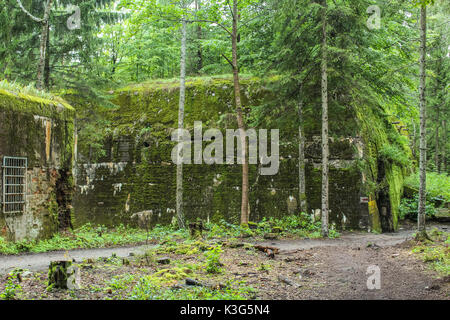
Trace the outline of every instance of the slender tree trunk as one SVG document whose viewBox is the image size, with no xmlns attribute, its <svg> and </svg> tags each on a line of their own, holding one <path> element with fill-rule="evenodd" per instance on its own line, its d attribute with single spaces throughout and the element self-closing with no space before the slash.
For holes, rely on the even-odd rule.
<svg viewBox="0 0 450 320">
<path fill-rule="evenodd" d="M 44 77 L 44 87 L 47 91 L 50 87 L 50 39 L 49 26 L 47 23 L 47 31 L 46 50 L 45 60 Z"/>
<path fill-rule="evenodd" d="M 186 50 L 187 28 L 187 24 L 184 19 L 182 22 L 182 30 L 181 51 L 180 74 L 180 93 L 179 102 L 178 125 L 179 130 L 184 128 L 184 116 L 185 100 L 185 96 L 186 62 Z M 177 218 L 179 227 L 185 229 L 185 224 L 183 206 L 183 164 L 181 160 L 177 165 L 176 176 L 176 202 Z"/>
<path fill-rule="evenodd" d="M 200 43 L 198 43 L 197 54 L 197 60 L 198 58 L 197 65 L 197 74 L 200 74 L 203 67 L 203 55 L 202 48 Z M 198 24 L 197 29 L 197 39 L 200 40 L 202 39 L 202 29 L 200 25 L 201 24 Z M 200 10 L 201 6 L 201 0 L 195 0 L 195 10 L 198 11 Z"/>
<path fill-rule="evenodd" d="M 41 31 L 40 46 L 40 57 L 38 66 L 37 81 L 37 88 L 41 90 L 45 88 L 45 73 L 46 57 L 48 48 L 47 47 L 48 41 L 47 41 L 49 34 L 49 22 L 51 7 L 53 0 L 48 0 L 45 7 L 44 15 L 42 23 Z"/>
<path fill-rule="evenodd" d="M 411 120 L 413 127 L 413 134 L 411 144 L 412 154 L 414 159 L 416 159 L 416 129 L 416 125 L 414 119 Z"/>
<path fill-rule="evenodd" d="M 439 142 L 439 126 L 440 120 L 439 122 L 440 113 L 439 103 L 436 108 L 436 112 L 435 125 L 436 126 L 435 131 L 435 166 L 438 173 L 440 173 L 441 165 L 440 167 L 439 156 L 440 149 Z"/>
<path fill-rule="evenodd" d="M 44 16 L 42 19 L 34 16 L 24 8 L 21 0 L 17 0 L 17 2 L 22 11 L 34 21 L 41 24 L 40 50 L 40 56 L 38 65 L 37 76 L 37 81 L 36 85 L 37 89 L 42 90 L 45 85 L 45 73 L 47 54 L 48 47 L 49 27 L 49 23 L 51 8 L 53 0 L 49 0 L 45 3 L 44 12 Z"/>
<path fill-rule="evenodd" d="M 326 0 L 323 0 L 322 34 L 322 54 L 321 69 L 322 79 L 321 83 L 322 101 L 322 236 L 328 236 L 328 215 L 329 201 L 328 170 L 329 172 L 328 164 L 329 156 L 328 133 L 328 91 L 327 68 L 327 16 L 327 5 Z"/>
<path fill-rule="evenodd" d="M 447 152 L 446 148 L 447 142 L 447 121 L 445 120 L 446 116 L 446 114 L 444 111 L 444 120 L 442 120 L 443 135 L 442 146 L 442 168 L 443 172 L 447 173 Z"/>
<path fill-rule="evenodd" d="M 300 85 L 299 90 L 299 95 L 300 95 L 298 107 L 299 125 L 299 165 L 298 163 L 299 169 L 299 206 L 300 212 L 307 212 L 306 194 L 305 171 L 305 155 L 304 151 L 305 145 L 305 140 L 303 124 L 304 123 L 303 116 L 303 106 L 304 108 L 303 98 L 302 93 L 303 95 L 303 85 Z"/>
<path fill-rule="evenodd" d="M 420 29 L 421 33 L 420 38 L 421 39 L 420 46 L 420 81 L 419 92 L 420 114 L 420 159 L 419 163 L 420 177 L 419 195 L 418 218 L 418 234 L 422 235 L 426 235 L 425 219 L 426 209 L 426 164 L 427 160 L 426 155 L 427 148 L 426 143 L 426 99 L 425 95 L 426 85 L 426 6 L 422 4 L 420 12 Z"/>
<path fill-rule="evenodd" d="M 248 184 L 249 176 L 249 170 L 247 146 L 247 140 L 245 134 L 245 126 L 241 98 L 241 93 L 239 77 L 239 72 L 237 52 L 238 24 L 238 20 L 239 18 L 237 4 L 238 0 L 233 0 L 233 13 L 232 42 L 232 62 L 233 70 L 234 88 L 236 108 L 238 125 L 242 147 L 242 157 L 243 161 L 242 168 L 242 191 L 241 214 L 241 225 L 247 225 L 249 218 L 248 214 L 249 190 L 249 182 Z"/>
</svg>

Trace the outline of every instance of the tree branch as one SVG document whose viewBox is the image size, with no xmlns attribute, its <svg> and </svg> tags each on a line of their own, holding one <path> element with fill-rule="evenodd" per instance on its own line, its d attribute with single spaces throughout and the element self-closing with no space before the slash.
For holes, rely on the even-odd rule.
<svg viewBox="0 0 450 320">
<path fill-rule="evenodd" d="M 214 23 L 221 27 L 224 30 L 231 36 L 232 36 L 232 32 L 222 24 L 216 21 L 208 20 L 189 20 L 191 21 L 186 21 L 190 23 L 203 22 L 210 23 Z"/>
<path fill-rule="evenodd" d="M 24 8 L 21 2 L 21 0 L 17 0 L 17 2 L 19 6 L 25 14 L 27 14 L 30 18 L 36 22 L 40 23 L 44 22 L 44 20 L 40 18 L 38 18 L 34 16 Z"/>
<path fill-rule="evenodd" d="M 230 59 L 226 57 L 223 53 L 221 53 L 222 57 L 226 59 L 227 61 L 232 67 L 234 70 L 234 66 Z"/>
</svg>

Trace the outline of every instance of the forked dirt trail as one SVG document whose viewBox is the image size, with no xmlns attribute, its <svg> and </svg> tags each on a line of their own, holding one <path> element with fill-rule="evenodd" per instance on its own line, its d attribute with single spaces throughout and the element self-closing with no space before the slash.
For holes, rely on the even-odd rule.
<svg viewBox="0 0 450 320">
<path fill-rule="evenodd" d="M 294 290 L 285 286 L 285 291 L 275 289 L 262 298 L 273 299 L 419 299 L 441 299 L 450 300 L 450 277 L 441 278 L 416 256 L 411 253 L 412 244 L 406 241 L 412 239 L 413 230 L 403 230 L 397 233 L 377 235 L 357 233 L 345 234 L 339 239 L 334 240 L 280 241 L 265 242 L 264 244 L 280 248 L 280 259 L 294 260 L 283 274 L 288 275 L 302 286 Z M 378 266 L 380 270 L 381 289 L 368 290 L 367 280 L 374 273 L 368 271 L 369 266 Z M 441 230 L 448 231 L 450 227 L 444 225 L 434 226 Z"/>
</svg>

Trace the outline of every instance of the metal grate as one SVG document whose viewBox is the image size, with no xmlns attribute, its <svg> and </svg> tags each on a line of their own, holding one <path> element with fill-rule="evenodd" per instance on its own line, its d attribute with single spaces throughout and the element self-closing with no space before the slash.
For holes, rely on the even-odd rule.
<svg viewBox="0 0 450 320">
<path fill-rule="evenodd" d="M 27 167 L 27 158 L 19 157 L 3 157 L 3 163 L 2 204 L 4 213 L 18 213 L 24 211 L 26 202 L 26 187 L 27 183 L 26 179 Z"/>
</svg>

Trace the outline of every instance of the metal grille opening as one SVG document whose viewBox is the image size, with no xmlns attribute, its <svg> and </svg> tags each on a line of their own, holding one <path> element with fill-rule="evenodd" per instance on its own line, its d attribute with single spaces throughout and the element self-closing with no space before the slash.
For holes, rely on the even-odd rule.
<svg viewBox="0 0 450 320">
<path fill-rule="evenodd" d="M 26 202 L 26 189 L 27 183 L 26 179 L 27 167 L 27 158 L 19 157 L 3 157 L 3 168 L 2 191 L 2 205 L 4 213 L 19 213 L 24 211 Z"/>
</svg>

